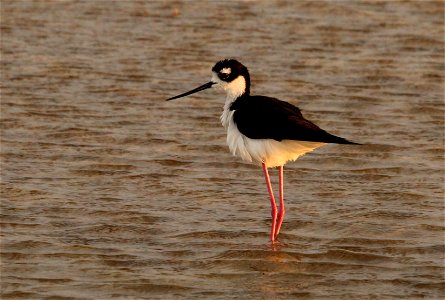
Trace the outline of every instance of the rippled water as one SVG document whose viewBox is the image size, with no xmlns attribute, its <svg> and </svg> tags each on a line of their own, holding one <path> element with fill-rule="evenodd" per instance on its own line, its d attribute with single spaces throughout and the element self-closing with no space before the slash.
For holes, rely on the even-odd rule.
<svg viewBox="0 0 445 300">
<path fill-rule="evenodd" d="M 169 1 L 4 1 L 1 6 L 1 176 L 2 182 L 1 281 L 2 299 L 315 299 L 441 299 L 444 295 L 443 139 L 444 135 L 444 3 L 440 1 L 247 1 L 233 2 Z M 225 144 L 225 132 L 218 121 L 225 95 L 211 90 L 170 103 L 163 100 L 208 81 L 213 63 L 224 57 L 236 57 L 251 69 L 253 93 L 271 95 L 297 104 L 308 118 L 333 133 L 367 145 L 359 146 L 328 145 L 285 167 L 286 216 L 278 244 L 272 247 L 268 240 L 270 209 L 261 169 L 231 156 Z M 276 188 L 278 173 L 271 171 Z"/>
</svg>

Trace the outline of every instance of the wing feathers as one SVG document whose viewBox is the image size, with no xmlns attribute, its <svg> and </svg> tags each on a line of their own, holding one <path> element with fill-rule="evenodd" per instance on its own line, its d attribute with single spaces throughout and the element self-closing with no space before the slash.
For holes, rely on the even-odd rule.
<svg viewBox="0 0 445 300">
<path fill-rule="evenodd" d="M 301 113 L 300 109 L 289 103 L 273 98 L 261 96 L 249 96 L 237 99 L 231 106 L 231 110 L 235 110 L 234 116 L 234 120 L 240 132 L 246 136 L 253 139 L 273 139 L 278 141 L 285 140 L 295 140 L 330 143 L 347 144 L 356 144 L 343 138 L 330 134 L 313 123 L 305 119 Z"/>
</svg>

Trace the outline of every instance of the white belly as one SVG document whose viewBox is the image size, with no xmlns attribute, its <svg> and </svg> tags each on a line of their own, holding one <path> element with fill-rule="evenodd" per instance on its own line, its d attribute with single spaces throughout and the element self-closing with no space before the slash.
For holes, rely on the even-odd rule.
<svg viewBox="0 0 445 300">
<path fill-rule="evenodd" d="M 234 111 L 225 110 L 221 118 L 222 124 L 227 130 L 227 143 L 232 154 L 241 157 L 244 161 L 251 162 L 258 164 L 266 163 L 267 167 L 275 167 L 284 165 L 288 161 L 295 160 L 306 153 L 307 153 L 326 144 L 325 143 L 304 141 L 286 140 L 278 141 L 271 139 L 251 139 L 242 134 L 238 129 L 236 125 L 233 121 L 233 115 Z"/>
</svg>

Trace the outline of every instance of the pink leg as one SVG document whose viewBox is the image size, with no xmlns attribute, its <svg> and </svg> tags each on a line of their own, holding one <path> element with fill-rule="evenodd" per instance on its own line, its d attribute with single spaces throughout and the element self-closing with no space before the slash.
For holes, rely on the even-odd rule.
<svg viewBox="0 0 445 300">
<path fill-rule="evenodd" d="M 271 228 L 270 238 L 272 242 L 274 241 L 275 237 L 275 227 L 277 216 L 277 209 L 272 188 L 268 171 L 267 167 L 265 163 L 262 164 L 263 170 L 266 181 L 267 186 L 270 198 L 271 206 L 272 223 Z"/>
<path fill-rule="evenodd" d="M 285 213 L 284 200 L 284 183 L 283 185 L 284 177 L 284 173 L 283 166 L 279 166 L 279 197 L 280 195 L 279 203 L 280 201 L 279 211 L 277 217 L 277 222 L 275 228 L 275 237 L 277 237 L 280 231 L 281 226 L 284 218 Z"/>
</svg>

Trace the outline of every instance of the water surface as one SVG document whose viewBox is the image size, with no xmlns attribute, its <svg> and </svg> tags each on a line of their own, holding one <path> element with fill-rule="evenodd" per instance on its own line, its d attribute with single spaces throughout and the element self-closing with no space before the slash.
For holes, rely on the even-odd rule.
<svg viewBox="0 0 445 300">
<path fill-rule="evenodd" d="M 444 293 L 443 139 L 444 135 L 444 6 L 442 1 L 309 1 L 227 1 L 223 2 L 171 1 L 1 1 L 1 178 L 2 182 L 1 281 L 2 299 L 417 299 L 442 299 Z M 250 68 L 254 93 L 271 95 L 298 105 L 306 117 L 335 134 L 367 145 L 361 146 L 328 145 L 285 167 L 285 193 L 287 212 L 278 244 L 272 247 L 268 240 L 270 209 L 261 169 L 231 156 L 225 143 L 225 132 L 218 121 L 225 95 L 211 90 L 170 103 L 164 100 L 208 81 L 213 63 L 224 57 L 236 57 Z M 270 172 L 276 188 L 277 171 Z"/>
</svg>

